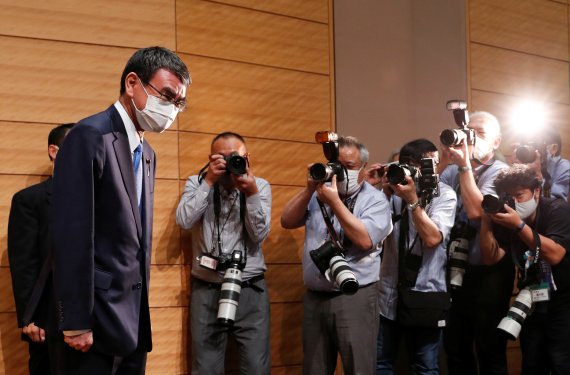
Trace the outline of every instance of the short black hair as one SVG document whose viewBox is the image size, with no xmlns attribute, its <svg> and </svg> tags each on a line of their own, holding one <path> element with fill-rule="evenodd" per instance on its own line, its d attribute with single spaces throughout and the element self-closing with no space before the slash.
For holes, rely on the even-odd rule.
<svg viewBox="0 0 570 375">
<path fill-rule="evenodd" d="M 163 47 L 155 46 L 137 50 L 128 61 L 121 76 L 120 95 L 124 94 L 126 89 L 125 84 L 126 76 L 131 72 L 135 72 L 140 79 L 145 84 L 149 82 L 157 71 L 161 69 L 165 69 L 176 75 L 184 85 L 188 86 L 191 82 L 190 74 L 184 62 L 172 51 Z"/>
<path fill-rule="evenodd" d="M 235 138 L 242 142 L 245 146 L 246 143 L 244 138 L 240 135 L 238 133 L 227 131 L 228 132 L 223 132 L 215 136 L 211 143 L 211 147 L 217 140 L 222 139 Z"/>
<path fill-rule="evenodd" d="M 500 171 L 495 180 L 495 186 L 497 194 L 501 195 L 511 190 L 519 188 L 534 190 L 541 187 L 542 183 L 538 177 L 536 171 L 525 164 L 517 164 L 517 163 Z"/>
<path fill-rule="evenodd" d="M 399 163 L 405 164 L 412 163 L 418 164 L 421 163 L 421 159 L 424 158 L 427 153 L 434 152 L 438 151 L 437 147 L 430 141 L 426 139 L 417 139 L 407 143 L 400 149 L 399 156 Z"/>
<path fill-rule="evenodd" d="M 51 130 L 48 136 L 48 146 L 51 145 L 55 145 L 59 147 L 60 147 L 63 140 L 67 134 L 67 132 L 76 124 L 74 123 L 67 123 L 59 125 Z"/>
</svg>

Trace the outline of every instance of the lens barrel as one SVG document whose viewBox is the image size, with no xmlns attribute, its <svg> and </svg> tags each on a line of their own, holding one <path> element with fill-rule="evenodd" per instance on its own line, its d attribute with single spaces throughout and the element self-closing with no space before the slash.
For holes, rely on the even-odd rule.
<svg viewBox="0 0 570 375">
<path fill-rule="evenodd" d="M 532 163 L 536 160 L 536 148 L 526 145 L 525 145 L 517 147 L 515 153 L 517 158 L 520 162 L 525 164 Z"/>
<path fill-rule="evenodd" d="M 497 328 L 506 333 L 509 339 L 516 340 L 519 335 L 522 328 L 522 325 L 527 317 L 531 314 L 533 305 L 532 294 L 529 288 L 525 288 L 520 291 L 508 312 L 506 317 L 502 319 Z"/>
<path fill-rule="evenodd" d="M 465 132 L 459 129 L 444 129 L 440 134 L 440 140 L 443 145 L 450 147 L 454 147 L 460 145 L 466 137 Z"/>
<path fill-rule="evenodd" d="M 233 264 L 226 269 L 223 282 L 221 288 L 220 296 L 218 302 L 218 312 L 217 316 L 218 322 L 224 325 L 231 326 L 234 322 L 241 292 L 242 276 L 241 278 L 242 273 L 237 264 Z"/>
<path fill-rule="evenodd" d="M 358 291 L 359 285 L 355 275 L 343 256 L 339 255 L 336 255 L 331 258 L 329 271 L 333 279 L 343 294 L 352 295 Z"/>
<path fill-rule="evenodd" d="M 464 275 L 466 270 L 469 253 L 468 240 L 464 238 L 455 238 L 450 245 L 449 268 L 450 276 L 450 284 L 452 289 L 458 289 L 462 287 Z"/>
<path fill-rule="evenodd" d="M 239 155 L 232 155 L 227 158 L 226 159 L 226 168 L 230 173 L 238 175 L 242 175 L 247 173 L 247 162 L 245 158 Z"/>
</svg>

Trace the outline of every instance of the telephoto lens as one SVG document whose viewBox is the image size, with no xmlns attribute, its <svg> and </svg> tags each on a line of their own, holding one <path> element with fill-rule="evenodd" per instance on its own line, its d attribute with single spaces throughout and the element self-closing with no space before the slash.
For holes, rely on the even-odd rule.
<svg viewBox="0 0 570 375">
<path fill-rule="evenodd" d="M 242 275 L 241 265 L 242 257 L 241 251 L 233 251 L 231 258 L 230 263 L 224 274 L 224 279 L 221 288 L 220 296 L 218 302 L 218 311 L 217 318 L 218 322 L 224 325 L 230 326 L 234 323 L 241 293 Z"/>
<path fill-rule="evenodd" d="M 532 293 L 528 287 L 521 290 L 509 310 L 506 316 L 502 319 L 497 328 L 506 333 L 508 338 L 515 341 L 518 337 L 522 328 L 522 325 L 527 317 L 532 313 L 533 308 Z"/>
<path fill-rule="evenodd" d="M 465 238 L 456 238 L 451 242 L 449 252 L 449 270 L 450 284 L 452 289 L 458 289 L 462 287 L 464 275 L 466 270 L 469 253 L 469 249 L 468 240 Z"/>
<path fill-rule="evenodd" d="M 313 180 L 317 181 L 322 182 L 332 179 L 333 174 L 334 176 L 334 171 L 329 165 L 321 163 L 314 163 L 309 169 L 309 174 Z"/>
<path fill-rule="evenodd" d="M 310 251 L 311 258 L 321 273 L 331 282 L 335 283 L 342 293 L 349 295 L 354 294 L 358 291 L 359 284 L 354 273 L 346 261 L 341 251 L 330 241 L 327 241 L 317 249 Z"/>
<path fill-rule="evenodd" d="M 466 137 L 466 133 L 462 130 L 458 129 L 446 129 L 441 132 L 440 136 L 440 140 L 442 144 L 448 147 L 454 147 L 460 145 Z"/>
</svg>

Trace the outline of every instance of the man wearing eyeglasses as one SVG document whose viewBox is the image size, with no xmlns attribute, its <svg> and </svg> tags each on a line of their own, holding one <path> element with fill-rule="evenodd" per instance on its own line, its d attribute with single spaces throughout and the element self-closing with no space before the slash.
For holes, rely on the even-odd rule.
<svg viewBox="0 0 570 375">
<path fill-rule="evenodd" d="M 73 374 L 144 374 L 147 354 L 152 348 L 148 295 L 149 285 L 154 186 L 156 155 L 144 138 L 145 131 L 162 132 L 168 128 L 185 105 L 187 87 L 191 81 L 187 67 L 175 53 L 159 46 L 137 50 L 127 63 L 122 75 L 119 100 L 104 111 L 82 120 L 70 132 L 59 153 L 54 173 L 53 202 L 53 236 L 54 254 L 53 273 L 58 323 L 58 330 L 63 331 L 63 339 L 56 345 L 58 373 Z"/>
</svg>

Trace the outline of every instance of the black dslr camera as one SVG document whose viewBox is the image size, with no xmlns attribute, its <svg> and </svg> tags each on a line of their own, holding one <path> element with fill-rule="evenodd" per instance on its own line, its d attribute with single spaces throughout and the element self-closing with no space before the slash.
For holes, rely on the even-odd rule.
<svg viewBox="0 0 570 375">
<path fill-rule="evenodd" d="M 246 170 L 248 163 L 246 158 L 240 155 L 236 151 L 228 156 L 224 157 L 226 164 L 226 173 L 230 174 L 241 175 L 246 174 L 247 170 Z"/>
<path fill-rule="evenodd" d="M 516 157 L 520 162 L 524 164 L 533 163 L 536 159 L 536 150 L 540 153 L 543 164 L 546 162 L 545 155 L 546 157 L 546 145 L 545 143 L 530 141 L 532 142 L 525 142 L 516 147 L 515 153 Z"/>
<path fill-rule="evenodd" d="M 336 246 L 331 241 L 327 241 L 317 249 L 309 252 L 312 260 L 320 271 L 329 281 L 334 282 L 343 293 L 349 295 L 355 294 L 358 291 L 359 285 L 355 275 L 346 261 L 343 251 Z"/>
<path fill-rule="evenodd" d="M 513 198 L 507 194 L 503 194 L 499 197 L 489 194 L 484 195 L 481 205 L 484 212 L 489 214 L 502 213 L 507 213 L 503 206 L 506 204 L 510 207 L 514 209 L 515 207 L 515 203 Z"/>
<path fill-rule="evenodd" d="M 398 164 L 394 163 L 389 165 L 386 172 L 386 176 L 390 184 L 398 184 L 405 185 L 407 184 L 406 177 L 409 176 L 413 179 L 416 184 L 418 194 L 421 206 L 425 207 L 434 197 L 439 196 L 439 176 L 437 173 L 435 158 L 422 158 L 420 161 L 420 168 L 406 164 Z"/>
<path fill-rule="evenodd" d="M 322 144 L 324 154 L 329 163 L 324 164 L 322 163 L 316 163 L 311 166 L 309 170 L 309 174 L 313 180 L 321 182 L 330 182 L 333 176 L 337 175 L 337 182 L 344 181 L 345 175 L 345 168 L 338 160 L 339 155 L 338 142 L 338 135 L 331 131 L 320 131 L 315 134 L 315 142 Z"/>
<path fill-rule="evenodd" d="M 447 110 L 453 111 L 454 119 L 459 129 L 446 129 L 441 132 L 440 136 L 440 140 L 443 145 L 450 147 L 460 146 L 464 142 L 470 145 L 475 145 L 475 133 L 473 129 L 468 128 L 469 119 L 466 102 L 461 100 L 451 100 L 447 102 Z"/>
</svg>

